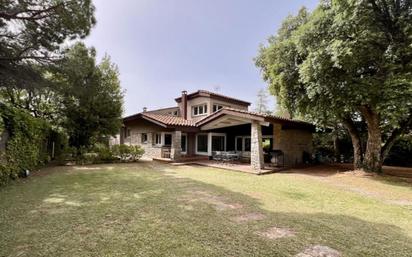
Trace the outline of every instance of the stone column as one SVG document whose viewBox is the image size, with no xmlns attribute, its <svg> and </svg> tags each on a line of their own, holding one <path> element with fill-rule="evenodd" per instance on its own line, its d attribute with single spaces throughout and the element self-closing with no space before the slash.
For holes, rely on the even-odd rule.
<svg viewBox="0 0 412 257">
<path fill-rule="evenodd" d="M 171 154 L 171 158 L 172 160 L 176 160 L 180 159 L 181 155 L 181 138 L 182 134 L 181 131 L 175 131 L 172 136 Z"/>
<path fill-rule="evenodd" d="M 264 168 L 263 143 L 262 145 L 262 132 L 260 123 L 256 121 L 252 121 L 251 128 L 251 164 L 252 168 L 259 171 L 260 170 Z"/>
<path fill-rule="evenodd" d="M 153 133 L 149 132 L 147 134 L 147 142 L 148 146 L 152 147 L 153 143 Z"/>
</svg>

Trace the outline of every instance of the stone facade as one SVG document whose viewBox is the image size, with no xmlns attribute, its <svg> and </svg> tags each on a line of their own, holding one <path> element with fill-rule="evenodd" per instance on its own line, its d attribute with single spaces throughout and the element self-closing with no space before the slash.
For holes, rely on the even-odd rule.
<svg viewBox="0 0 412 257">
<path fill-rule="evenodd" d="M 284 154 L 284 160 L 286 166 L 292 166 L 303 163 L 303 152 L 312 153 L 312 132 L 306 130 L 298 129 L 282 129 L 282 124 L 273 124 L 273 150 L 282 150 Z"/>
<path fill-rule="evenodd" d="M 181 142 L 182 132 L 180 131 L 175 131 L 172 136 L 171 156 L 172 161 L 173 160 L 177 160 L 180 159 L 181 155 Z"/>
<path fill-rule="evenodd" d="M 162 145 L 155 145 L 155 134 L 158 133 L 162 134 L 163 133 L 173 133 L 173 131 L 168 130 L 144 120 L 134 123 L 130 123 L 126 129 L 130 131 L 130 136 L 124 137 L 124 143 L 130 145 L 138 145 L 142 147 L 145 151 L 143 158 L 162 158 Z M 147 134 L 147 142 L 142 142 L 142 133 Z M 173 134 L 172 137 L 173 139 Z"/>
<path fill-rule="evenodd" d="M 256 121 L 252 121 L 251 128 L 251 157 L 251 165 L 253 169 L 258 170 L 262 169 L 264 166 L 263 148 L 262 145 L 262 131 L 260 123 Z"/>
</svg>

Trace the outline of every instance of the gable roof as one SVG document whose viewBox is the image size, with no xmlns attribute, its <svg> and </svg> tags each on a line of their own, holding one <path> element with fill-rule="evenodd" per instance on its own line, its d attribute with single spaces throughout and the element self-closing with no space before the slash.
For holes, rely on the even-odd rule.
<svg viewBox="0 0 412 257">
<path fill-rule="evenodd" d="M 196 124 L 196 126 L 202 126 L 224 115 L 233 115 L 254 120 L 272 122 L 284 124 L 295 125 L 306 128 L 310 129 L 314 129 L 315 127 L 314 125 L 308 122 L 303 121 L 294 119 L 290 119 L 270 114 L 254 112 L 227 107 L 223 107 L 223 108 L 199 121 Z"/>
<path fill-rule="evenodd" d="M 219 94 L 205 90 L 198 90 L 198 91 L 188 94 L 187 97 L 188 100 L 198 97 L 205 96 L 203 97 L 208 97 L 225 101 L 241 105 L 249 106 L 252 104 L 249 102 L 245 101 L 235 98 Z M 175 101 L 179 103 L 182 101 L 181 97 L 177 97 L 179 98 L 175 98 Z"/>
</svg>

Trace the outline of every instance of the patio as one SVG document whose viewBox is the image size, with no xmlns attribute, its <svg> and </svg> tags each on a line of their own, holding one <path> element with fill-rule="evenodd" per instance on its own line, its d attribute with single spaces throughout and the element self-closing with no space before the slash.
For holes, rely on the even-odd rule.
<svg viewBox="0 0 412 257">
<path fill-rule="evenodd" d="M 242 162 L 238 160 L 228 161 L 209 160 L 203 159 L 193 160 L 185 162 L 176 162 L 171 164 L 178 166 L 183 165 L 197 165 L 216 168 L 247 173 L 251 174 L 260 175 L 268 174 L 277 172 L 282 171 L 288 169 L 285 167 L 276 167 L 268 165 L 265 165 L 262 169 L 258 170 L 254 169 L 249 163 Z"/>
</svg>

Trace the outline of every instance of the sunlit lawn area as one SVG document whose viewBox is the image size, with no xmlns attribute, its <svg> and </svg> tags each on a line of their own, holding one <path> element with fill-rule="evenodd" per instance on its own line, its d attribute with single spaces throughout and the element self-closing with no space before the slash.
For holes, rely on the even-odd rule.
<svg viewBox="0 0 412 257">
<path fill-rule="evenodd" d="M 412 184 L 396 180 L 348 175 L 318 176 L 294 173 L 258 176 L 236 172 L 197 166 L 174 166 L 152 162 L 143 162 L 134 164 L 98 165 L 78 167 L 57 167 L 44 169 L 35 176 L 0 189 L 0 256 L 207 256 L 293 256 L 315 245 L 328 246 L 344 256 L 412 256 Z"/>
</svg>

